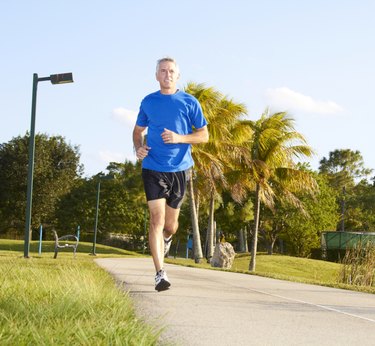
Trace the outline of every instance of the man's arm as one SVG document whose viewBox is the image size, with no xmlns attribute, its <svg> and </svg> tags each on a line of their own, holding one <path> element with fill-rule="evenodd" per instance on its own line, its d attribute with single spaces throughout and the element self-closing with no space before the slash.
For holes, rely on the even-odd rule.
<svg viewBox="0 0 375 346">
<path fill-rule="evenodd" d="M 165 131 L 161 134 L 163 141 L 167 144 L 178 143 L 193 144 L 204 143 L 208 142 L 209 136 L 207 126 L 203 127 L 195 130 L 193 133 L 184 135 L 178 134 L 170 130 L 166 129 L 163 130 Z"/>
<path fill-rule="evenodd" d="M 136 125 L 135 126 L 133 132 L 133 143 L 135 152 L 138 159 L 143 160 L 148 154 L 149 149 L 151 149 L 151 148 L 144 144 L 144 135 L 146 128 L 147 127 L 143 127 Z"/>
</svg>

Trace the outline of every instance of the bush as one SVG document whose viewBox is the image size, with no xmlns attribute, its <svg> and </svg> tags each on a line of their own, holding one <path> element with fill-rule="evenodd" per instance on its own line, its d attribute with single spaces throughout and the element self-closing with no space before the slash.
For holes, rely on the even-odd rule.
<svg viewBox="0 0 375 346">
<path fill-rule="evenodd" d="M 360 242 L 353 248 L 347 250 L 342 262 L 343 265 L 340 273 L 339 282 L 352 285 L 374 287 L 375 285 L 375 245 L 370 242 L 363 244 Z"/>
</svg>

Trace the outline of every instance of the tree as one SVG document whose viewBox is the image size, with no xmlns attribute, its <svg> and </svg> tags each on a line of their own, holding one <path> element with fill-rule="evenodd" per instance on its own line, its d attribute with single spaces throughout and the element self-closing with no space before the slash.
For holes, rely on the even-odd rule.
<svg viewBox="0 0 375 346">
<path fill-rule="evenodd" d="M 199 230 L 198 213 L 196 206 L 194 190 L 193 176 L 193 172 L 191 169 L 189 172 L 188 191 L 190 211 L 191 223 L 191 227 L 193 235 L 193 252 L 195 263 L 200 263 L 200 261 L 203 257 L 203 254 L 201 244 L 201 239 Z"/>
<path fill-rule="evenodd" d="M 60 136 L 48 136 L 44 134 L 36 134 L 35 139 L 35 156 L 33 188 L 32 228 L 38 228 L 40 224 L 54 224 L 55 220 L 54 214 L 56 205 L 63 196 L 68 193 L 78 180 L 82 173 L 84 167 L 79 163 L 80 157 L 78 147 L 67 144 L 64 138 Z M 23 232 L 24 226 L 26 203 L 26 192 L 28 157 L 28 149 L 29 135 L 27 134 L 23 137 L 15 137 L 9 142 L 0 145 L 0 181 L 4 182 L 0 185 L 0 209 L 3 216 L 1 220 L 1 228 L 4 232 L 13 230 L 19 233 Z"/>
<path fill-rule="evenodd" d="M 331 185 L 335 190 L 337 194 L 337 204 L 341 214 L 341 219 L 337 226 L 337 230 L 345 231 L 345 227 L 346 219 L 350 220 L 347 226 L 351 229 L 360 227 L 361 221 L 356 221 L 360 214 L 360 210 L 356 210 L 353 207 L 351 210 L 347 210 L 347 200 L 351 200 L 355 199 L 354 190 L 356 184 L 359 179 L 365 180 L 372 172 L 372 169 L 365 168 L 363 159 L 359 151 L 353 151 L 349 149 L 337 149 L 334 151 L 329 153 L 329 157 L 328 159 L 324 157 L 320 162 L 319 171 L 327 176 Z"/>
<path fill-rule="evenodd" d="M 112 233 L 118 233 L 125 234 L 136 240 L 144 236 L 144 210 L 146 202 L 142 187 L 142 181 L 140 172 L 141 166 L 140 162 L 133 163 L 129 161 L 125 161 L 125 163 L 117 163 L 111 162 L 107 168 L 108 174 L 100 173 L 87 180 L 83 180 L 60 202 L 58 210 L 58 224 L 60 228 L 67 227 L 73 229 L 79 224 L 83 232 L 91 232 L 94 227 L 96 208 L 96 201 L 98 182 L 100 178 L 99 228 L 98 228 L 102 236 Z"/>
<path fill-rule="evenodd" d="M 320 162 L 319 171 L 322 173 L 327 175 L 331 184 L 336 190 L 340 191 L 344 188 L 350 188 L 354 186 L 356 180 L 368 177 L 372 173 L 372 169 L 365 168 L 363 158 L 359 151 L 353 151 L 349 149 L 337 149 L 329 153 L 329 157 L 328 159 L 324 157 Z"/>
<path fill-rule="evenodd" d="M 111 162 L 107 168 L 109 176 L 113 176 L 117 180 L 122 182 L 127 190 L 132 194 L 134 199 L 143 201 L 141 203 L 146 203 L 144 194 L 143 189 L 143 181 L 141 177 L 142 162 L 138 160 L 135 163 L 127 160 L 123 163 Z"/>
<path fill-rule="evenodd" d="M 209 167 L 211 164 L 216 167 L 217 171 L 221 172 L 221 162 L 208 152 L 202 149 L 203 146 L 208 146 L 212 145 L 212 134 L 209 126 L 209 132 L 210 138 L 209 143 L 192 146 L 192 155 L 195 163 L 194 172 L 190 172 L 189 187 L 189 201 L 191 205 L 191 210 L 194 250 L 194 256 L 196 264 L 200 262 L 202 254 L 198 222 L 198 211 L 196 205 L 195 206 L 196 199 L 194 195 L 194 182 L 193 177 L 200 175 L 204 177 L 209 176 Z M 204 84 L 189 83 L 185 88 L 186 92 L 194 96 L 199 101 L 206 119 L 210 124 L 210 119 L 214 117 L 215 109 L 220 101 L 222 95 L 213 88 L 206 88 Z M 210 181 L 211 185 L 212 187 L 212 181 Z"/>
<path fill-rule="evenodd" d="M 289 204 L 282 205 L 276 208 L 276 212 L 273 216 L 273 224 L 278 225 L 278 236 L 281 236 L 286 243 L 287 251 L 290 254 L 305 257 L 310 256 L 313 250 L 320 247 L 320 242 L 321 232 L 334 229 L 339 217 L 336 206 L 336 198 L 335 191 L 329 185 L 326 177 L 320 174 L 311 172 L 318 184 L 319 188 L 319 192 L 313 195 L 307 192 L 297 193 L 298 198 L 301 200 L 307 213 L 303 213 L 297 208 Z"/>
<path fill-rule="evenodd" d="M 375 228 L 375 184 L 370 184 L 367 180 L 363 179 L 357 185 L 352 188 L 351 193 L 347 196 L 346 205 L 346 210 L 345 217 L 344 221 L 347 229 L 353 231 L 360 231 L 364 232 L 369 231 L 373 231 Z"/>
<path fill-rule="evenodd" d="M 254 229 L 251 247 L 251 258 L 249 266 L 249 271 L 255 271 L 261 203 L 272 209 L 276 198 L 282 202 L 287 201 L 303 210 L 303 206 L 301 202 L 297 197 L 295 193 L 299 191 L 315 191 L 317 187 L 316 182 L 308 172 L 296 169 L 296 165 L 293 160 L 297 158 L 312 156 L 313 151 L 307 144 L 303 136 L 294 130 L 294 120 L 285 112 L 280 112 L 268 115 L 268 110 L 256 121 L 246 121 L 246 123 L 251 129 L 253 134 L 248 140 L 247 144 L 249 152 L 247 158 L 245 158 L 247 168 L 246 172 L 255 185 L 254 220 Z"/>
<path fill-rule="evenodd" d="M 201 191 L 209 198 L 209 219 L 207 231 L 207 252 L 206 256 L 209 261 L 212 256 L 214 246 L 213 242 L 215 225 L 214 227 L 215 199 L 220 189 L 226 186 L 225 172 L 233 166 L 235 161 L 239 157 L 237 147 L 237 141 L 239 118 L 246 113 L 246 108 L 243 104 L 237 103 L 230 99 L 224 96 L 213 88 L 207 88 L 202 84 L 189 83 L 185 90 L 194 96 L 199 100 L 208 123 L 209 133 L 210 138 L 208 143 L 194 146 L 192 152 L 195 163 L 195 170 L 200 178 L 204 183 L 201 187 Z"/>
<path fill-rule="evenodd" d="M 238 242 L 244 241 L 243 237 L 239 232 L 246 230 L 249 224 L 254 218 L 253 214 L 254 208 L 251 200 L 248 200 L 243 203 L 239 203 L 234 200 L 233 199 L 229 192 L 222 192 L 222 201 L 219 207 L 216 212 L 216 215 L 218 226 L 223 233 L 227 241 L 235 241 L 237 237 Z M 240 244 L 243 245 L 238 247 L 241 249 L 245 248 L 245 244 Z"/>
</svg>

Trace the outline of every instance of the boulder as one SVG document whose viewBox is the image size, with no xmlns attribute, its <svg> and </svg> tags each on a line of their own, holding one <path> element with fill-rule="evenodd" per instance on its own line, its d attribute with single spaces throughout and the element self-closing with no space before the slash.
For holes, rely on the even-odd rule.
<svg viewBox="0 0 375 346">
<path fill-rule="evenodd" d="M 235 255 L 235 252 L 232 245 L 231 244 L 227 242 L 222 242 L 224 243 L 220 243 L 216 244 L 214 251 L 213 257 L 212 257 L 210 262 L 212 267 L 217 267 L 221 268 L 230 269 L 233 263 Z"/>
</svg>

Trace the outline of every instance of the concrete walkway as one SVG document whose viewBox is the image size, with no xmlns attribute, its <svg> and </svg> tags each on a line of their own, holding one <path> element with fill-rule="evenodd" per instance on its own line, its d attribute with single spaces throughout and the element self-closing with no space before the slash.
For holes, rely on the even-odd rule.
<svg viewBox="0 0 375 346">
<path fill-rule="evenodd" d="M 301 284 L 249 275 L 185 267 L 167 264 L 165 268 L 172 285 L 170 289 L 159 293 L 154 290 L 154 271 L 151 258 L 119 259 L 106 259 L 96 259 L 96 263 L 124 283 L 135 303 L 137 313 L 149 323 L 165 328 L 161 340 L 173 345 L 286 345 L 375 345 L 375 295 L 305 284 Z"/>
</svg>

